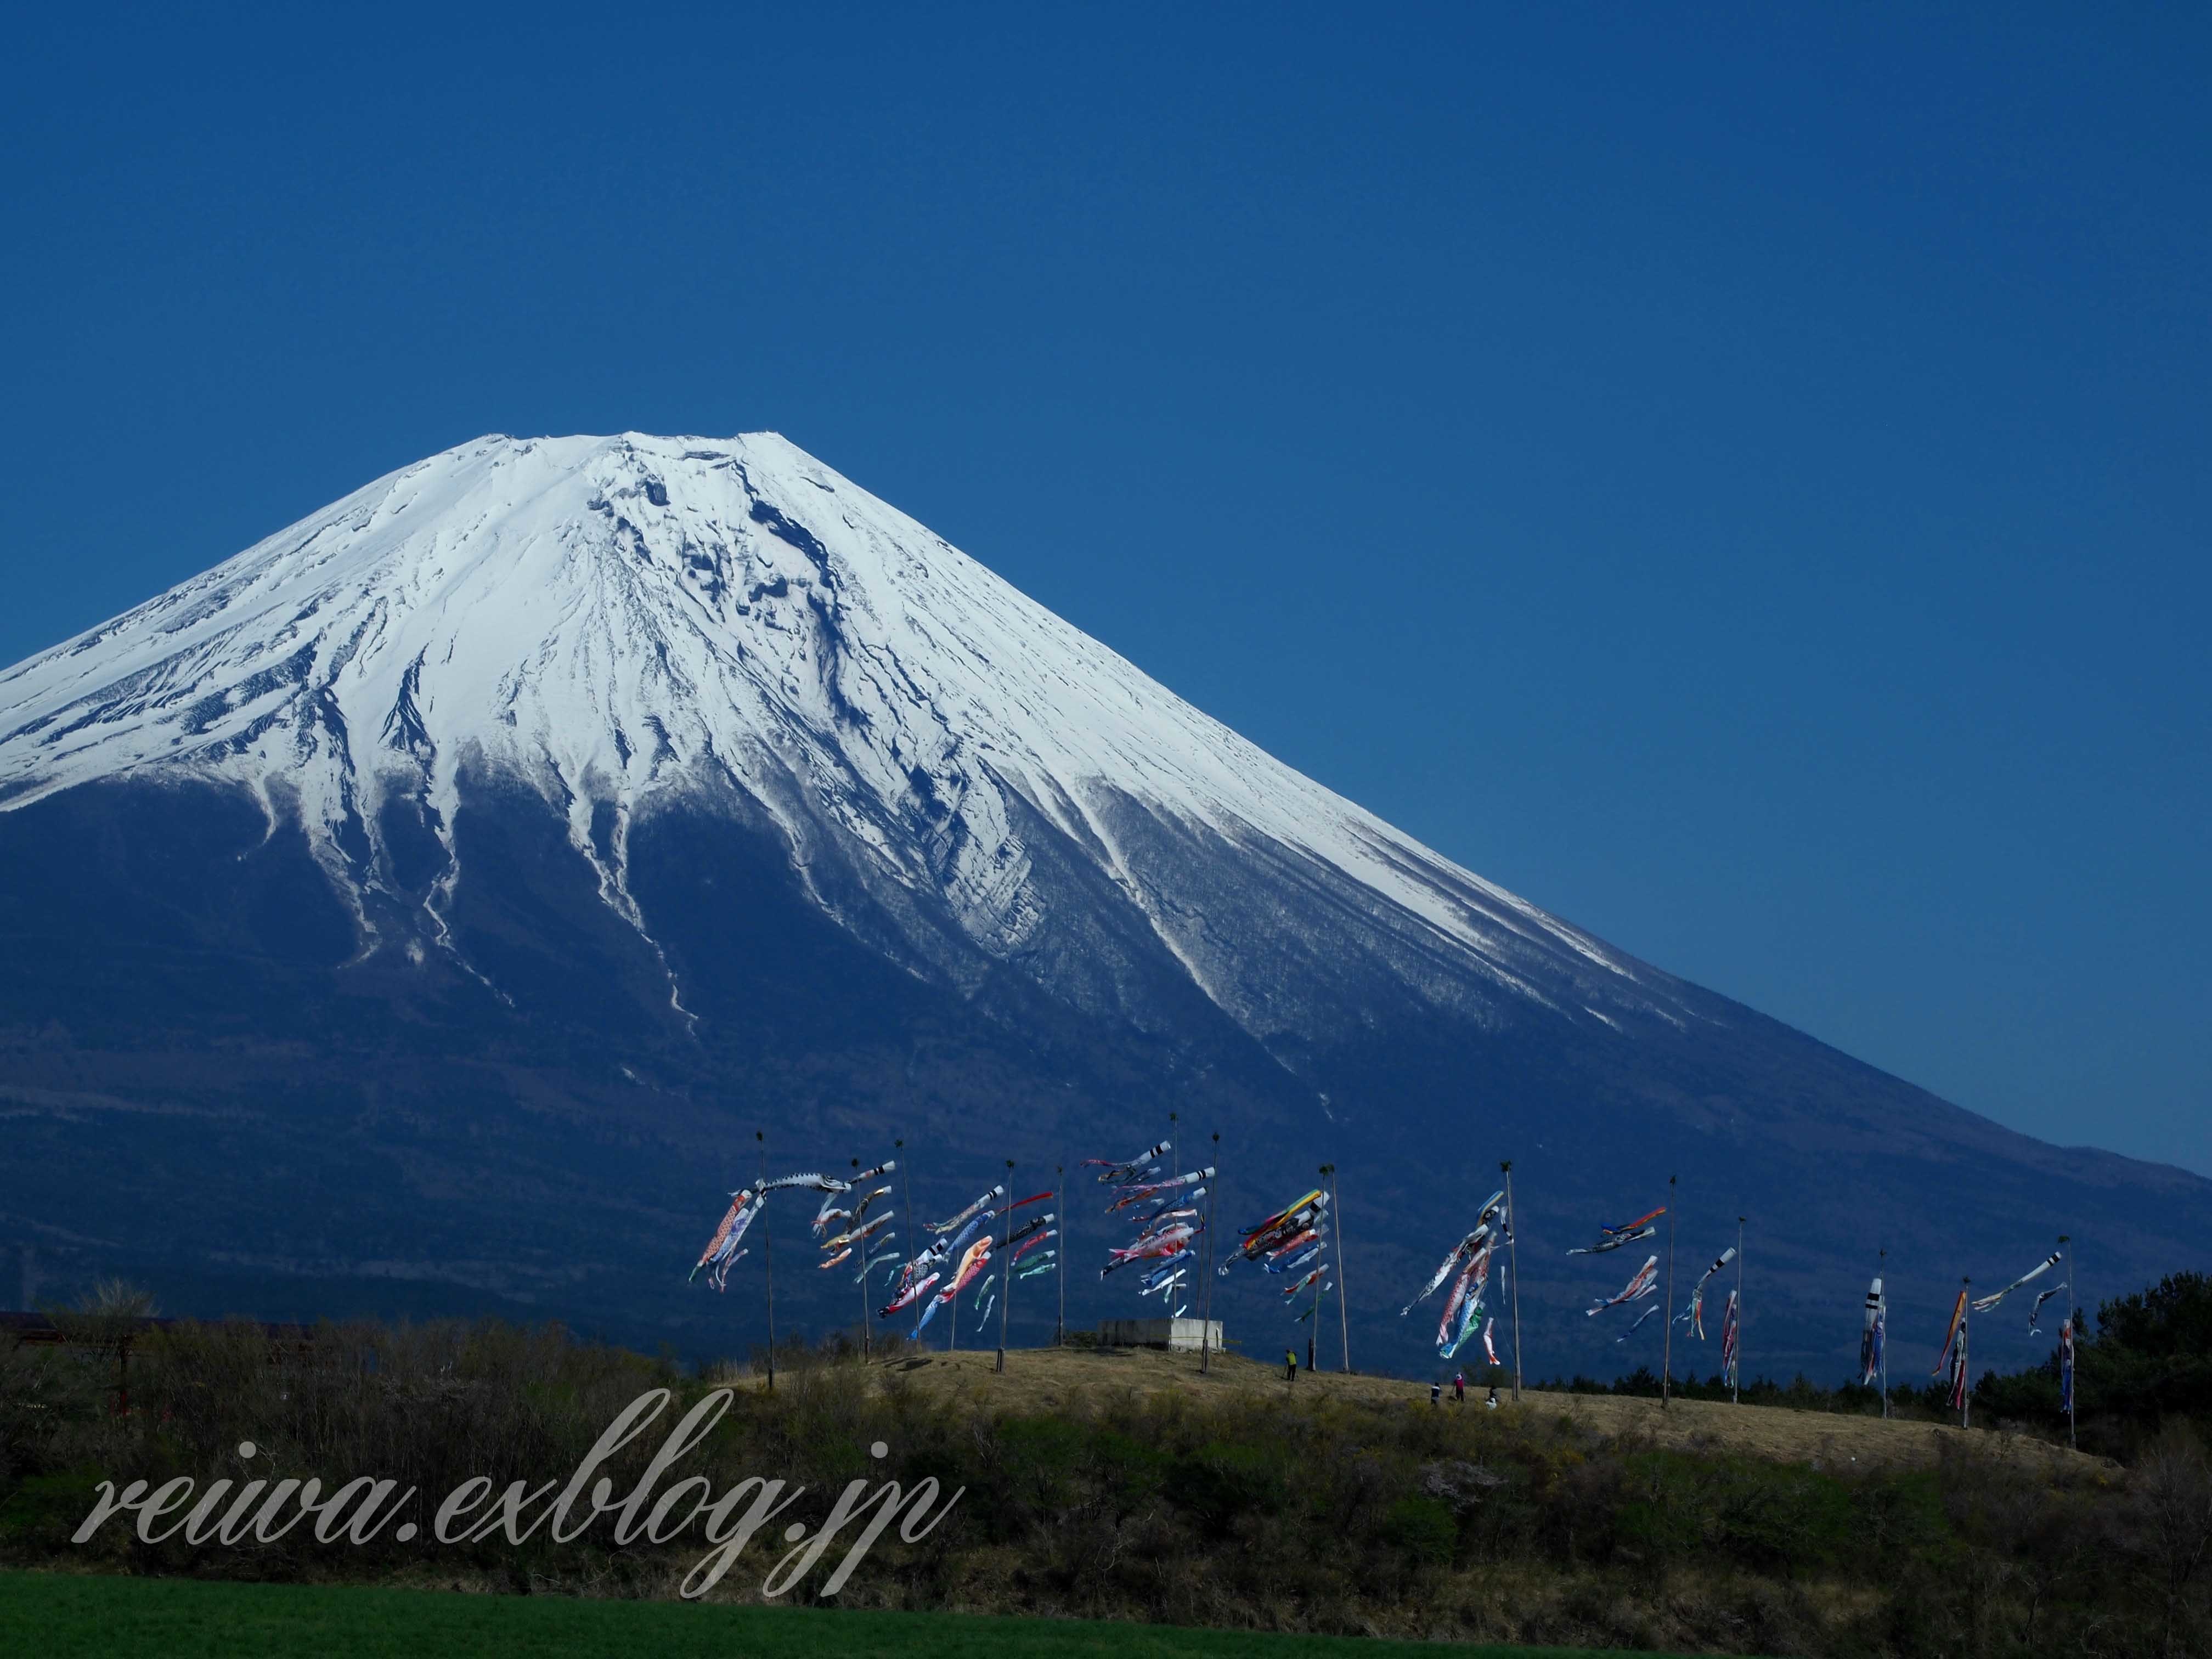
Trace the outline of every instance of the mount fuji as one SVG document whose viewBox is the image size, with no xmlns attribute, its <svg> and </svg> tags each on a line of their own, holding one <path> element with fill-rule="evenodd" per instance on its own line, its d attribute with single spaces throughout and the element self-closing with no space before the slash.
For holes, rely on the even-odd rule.
<svg viewBox="0 0 2212 1659">
<path fill-rule="evenodd" d="M 1356 1364 L 1421 1370 L 1424 1328 L 1395 1313 L 1514 1158 L 1531 1371 L 1656 1359 L 1578 1311 L 1636 1264 L 1563 1255 L 1595 1226 L 1674 1198 L 1686 1278 L 1749 1218 L 1747 1364 L 1840 1374 L 1877 1248 L 1889 1248 L 1894 1324 L 1936 1327 L 1961 1274 L 2011 1276 L 2069 1231 L 2110 1291 L 2202 1258 L 2212 1185 L 2179 1171 L 2021 1137 L 1633 958 L 1453 863 L 1249 744 L 915 522 L 775 434 L 671 439 L 480 439 L 396 472 L 116 619 L 0 673 L 0 1111 L 16 1174 L 0 1212 L 28 1282 L 130 1271 L 178 1309 L 267 1314 L 508 1310 L 706 1352 L 758 1339 L 750 1304 L 679 1282 L 725 1195 L 758 1164 L 872 1164 L 902 1139 L 921 1210 L 951 1212 L 1017 1163 L 1019 1181 L 1175 1133 L 1182 1164 L 1218 1163 L 1229 1223 L 1266 1211 L 1339 1164 Z M 1094 1203 L 1070 1192 L 1071 1317 L 1132 1310 L 1090 1268 L 1108 1238 Z M 1266 1351 L 1290 1326 L 1265 1286 L 1222 1279 L 1232 1333 Z M 857 1291 L 842 1276 L 781 1290 L 799 1323 L 857 1319 Z"/>
</svg>

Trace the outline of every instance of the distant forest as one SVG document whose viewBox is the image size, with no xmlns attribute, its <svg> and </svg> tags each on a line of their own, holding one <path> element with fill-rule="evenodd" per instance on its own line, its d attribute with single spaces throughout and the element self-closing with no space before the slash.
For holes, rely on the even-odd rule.
<svg viewBox="0 0 2212 1659">
<path fill-rule="evenodd" d="M 2092 1337 L 2081 1312 L 2075 1312 L 2075 1416 L 2079 1449 L 2130 1463 L 2169 1419 L 2185 1419 L 2212 1431 L 2212 1275 L 2185 1271 L 2166 1276 L 2152 1288 L 2100 1304 Z M 2055 1345 L 2049 1358 L 2014 1373 L 1986 1370 L 1972 1389 L 1970 1417 L 1975 1427 L 2024 1432 L 2063 1442 L 2068 1427 L 2061 1405 L 2056 1319 L 2045 1319 Z M 1881 1392 L 1850 1378 L 1831 1388 L 1817 1384 L 1800 1373 L 1786 1384 L 1765 1376 L 1743 1382 L 1739 1394 L 1745 1403 L 1859 1415 L 1880 1415 Z M 1891 1416 L 1933 1422 L 1954 1420 L 1943 1381 L 1893 1373 L 1889 1393 Z M 1532 1385 L 1561 1392 L 1657 1397 L 1662 1378 L 1647 1365 L 1608 1383 L 1579 1375 Z M 1671 1392 L 1684 1398 L 1725 1401 L 1730 1390 L 1717 1374 L 1702 1381 L 1692 1376 L 1674 1379 Z M 1481 1379 L 1486 1385 L 1504 1375 L 1491 1370 Z"/>
</svg>

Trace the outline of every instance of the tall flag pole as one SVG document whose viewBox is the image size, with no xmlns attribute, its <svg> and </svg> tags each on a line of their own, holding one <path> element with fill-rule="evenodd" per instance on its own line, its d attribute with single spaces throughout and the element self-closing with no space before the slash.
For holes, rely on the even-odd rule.
<svg viewBox="0 0 2212 1659">
<path fill-rule="evenodd" d="M 1171 1322 L 1174 1316 L 1173 1310 L 1175 1305 L 1171 1298 L 1178 1292 L 1175 1289 L 1170 1289 L 1162 1293 L 1162 1307 Z M 1178 1128 L 1179 1113 L 1171 1110 L 1168 1115 L 1170 1127 L 1170 1139 L 1174 1139 L 1180 1132 Z M 1170 1334 L 1173 1328 L 1171 1322 L 1170 1328 Z"/>
<path fill-rule="evenodd" d="M 1887 1394 L 1887 1373 L 1886 1332 L 1881 1362 L 1881 1383 L 1884 1420 L 1887 1420 L 1890 1414 L 1890 1404 Z M 1886 1262 L 1886 1248 L 1878 1260 Z M 1886 1326 L 1886 1304 L 1884 1313 Z"/>
<path fill-rule="evenodd" d="M 1863 1304 L 1859 1387 L 1874 1385 L 1883 1364 L 1884 1315 L 1885 1294 L 1882 1275 L 1878 1272 L 1870 1283 Z"/>
<path fill-rule="evenodd" d="M 1065 1269 L 1067 1249 L 1063 1247 L 1059 1252 L 1055 1273 L 1058 1289 L 1058 1309 L 1056 1316 L 1054 1344 L 1056 1347 L 1065 1346 Z M 1054 1165 L 1058 1191 L 1056 1206 L 1061 1214 L 1072 1222 L 1072 1216 L 1066 1208 L 1065 1199 L 1065 1165 Z M 1070 1245 L 1065 1237 L 1061 1242 L 1064 1247 Z"/>
<path fill-rule="evenodd" d="M 1339 1300 L 1344 1372 L 1350 1375 L 1346 1265 L 1347 1258 L 1345 1238 L 1344 1218 L 1337 1182 L 1337 1166 L 1333 1163 L 1322 1167 L 1330 1182 L 1331 1206 L 1336 1215 L 1337 1236 L 1336 1262 L 1337 1283 L 1336 1293 Z"/>
<path fill-rule="evenodd" d="M 1746 1217 L 1740 1215 L 1738 1218 L 1739 1231 L 1737 1255 L 1736 1316 L 1740 1327 L 1743 1276 L 1743 1262 L 1742 1251 Z M 1732 1404 L 1740 1403 L 1739 1383 L 1739 1368 L 1731 1366 L 1729 1372 Z M 1736 1343 L 1740 1352 L 1740 1328 Z"/>
<path fill-rule="evenodd" d="M 1741 1322 L 1741 1289 L 1731 1291 L 1723 1315 L 1722 1337 L 1722 1358 L 1723 1376 L 1730 1387 L 1732 1404 L 1739 1401 L 1738 1389 L 1740 1378 L 1739 1348 Z"/>
<path fill-rule="evenodd" d="M 773 1393 L 775 1384 L 775 1368 L 776 1340 L 774 1310 L 772 1236 L 771 1230 L 764 1224 L 762 1232 L 767 1292 L 767 1316 L 769 1332 L 767 1370 L 767 1390 Z M 764 1131 L 757 1130 L 756 1139 L 759 1146 L 761 1163 L 761 1181 L 764 1192 L 767 1183 L 764 1136 Z"/>
<path fill-rule="evenodd" d="M 2060 1339 L 2060 1358 L 2062 1404 L 2068 1418 L 2069 1449 L 2075 1449 L 2075 1415 L 2074 1379 L 2074 1310 L 2073 1254 L 2069 1236 L 2060 1235 L 2057 1241 L 2066 1260 L 2065 1312 Z"/>
<path fill-rule="evenodd" d="M 1162 1307 L 1170 1321 L 1174 1318 L 1175 1304 L 1171 1298 L 1180 1292 L 1172 1288 L 1162 1293 Z M 1179 1113 L 1170 1110 L 1169 1116 L 1170 1139 L 1180 1133 L 1178 1128 Z M 1201 1306 L 1201 1317 L 1205 1311 Z M 1172 1333 L 1172 1322 L 1169 1328 Z"/>
<path fill-rule="evenodd" d="M 1665 1300 L 1664 1306 L 1672 1308 L 1675 1227 L 1674 1215 L 1676 1177 L 1670 1175 Z M 1662 1410 L 1668 1408 L 1671 1383 L 1671 1329 L 1673 1320 L 1667 1320 L 1662 1343 Z"/>
<path fill-rule="evenodd" d="M 1517 1246 L 1517 1214 L 1514 1208 L 1510 1175 L 1512 1165 L 1510 1160 L 1504 1160 L 1499 1164 L 1505 1185 L 1505 1223 L 1510 1267 L 1512 1274 L 1511 1301 L 1514 1361 L 1513 1400 L 1516 1404 L 1520 1401 L 1522 1382 L 1522 1359 L 1518 1304 Z"/>
<path fill-rule="evenodd" d="M 1016 1166 L 1014 1160 L 1006 1159 L 1008 1203 L 1006 1207 L 1001 1254 L 1007 1265 L 1002 1271 L 1005 1281 L 1000 1291 L 1001 1324 L 994 1370 L 1002 1374 L 1006 1369 L 1006 1336 L 1012 1291 L 1013 1276 L 1011 1270 L 1014 1202 L 1012 1197 L 1015 1188 L 1012 1175 Z"/>
<path fill-rule="evenodd" d="M 1317 1352 L 1318 1312 L 1327 1285 L 1322 1274 L 1317 1272 L 1314 1277 L 1315 1299 L 1310 1313 L 1312 1322 L 1309 1328 L 1308 1340 L 1307 1370 L 1310 1376 L 1317 1374 Z"/>
<path fill-rule="evenodd" d="M 863 1316 L 863 1359 L 865 1364 L 872 1355 L 872 1322 L 870 1315 L 866 1265 L 868 1258 L 866 1240 L 862 1239 L 856 1249 L 862 1263 L 862 1270 L 857 1279 Z M 858 1158 L 851 1158 L 851 1165 L 856 1172 L 859 1169 Z"/>
<path fill-rule="evenodd" d="M 1205 1218 L 1206 1230 L 1200 1297 L 1201 1347 L 1200 1374 L 1210 1374 L 1211 1345 L 1211 1298 L 1213 1274 L 1213 1247 L 1211 1224 L 1216 1196 L 1211 1188 L 1219 1185 L 1218 1178 L 1209 1185 Z M 1218 1169 L 1218 1131 L 1212 1133 L 1214 1166 Z"/>
<path fill-rule="evenodd" d="M 1310 1376 L 1317 1373 L 1317 1350 L 1318 1314 L 1323 1287 L 1323 1278 L 1317 1273 L 1314 1277 L 1315 1297 L 1311 1313 L 1313 1317 L 1308 1331 L 1307 1372 Z M 1325 1178 L 1328 1178 L 1334 1165 L 1321 1165 L 1318 1171 Z M 1341 1218 L 1338 1215 L 1340 1244 L 1341 1237 Z M 1336 1206 L 1333 1191 L 1330 1202 L 1333 1212 Z"/>
<path fill-rule="evenodd" d="M 895 1153 L 899 1164 L 899 1172 L 902 1186 L 902 1202 L 908 1224 L 908 1237 L 913 1240 L 921 1240 L 923 1232 L 919 1214 L 911 1207 L 909 1162 L 903 1152 L 903 1136 L 894 1139 Z"/>
<path fill-rule="evenodd" d="M 1952 1408 L 1963 1410 L 1966 1330 L 1971 1280 L 1962 1279 L 1962 1287 L 1951 1314 L 1944 1343 L 1930 1377 L 1945 1377 L 1948 1365 L 1947 1402 Z"/>
<path fill-rule="evenodd" d="M 1971 1306 L 1962 1309 L 1958 1336 L 1957 1378 L 1954 1387 L 1955 1401 L 1961 1413 L 1960 1424 L 1962 1429 L 1970 1427 L 1971 1402 L 1969 1389 L 1968 1342 Z M 1962 1298 L 1969 1295 L 1971 1278 L 1962 1278 Z"/>
<path fill-rule="evenodd" d="M 2068 1415 L 2069 1425 L 2069 1449 L 2071 1449 L 2075 1407 L 2075 1344 L 2073 1319 L 2070 1314 L 2062 1325 L 2060 1334 L 2060 1376 L 2063 1406 Z"/>
<path fill-rule="evenodd" d="M 1886 1291 L 1880 1291 L 1880 1301 L 1875 1311 L 1876 1323 L 1875 1354 L 1881 1395 L 1882 1417 L 1886 1421 L 1891 1415 L 1887 1387 L 1886 1322 Z M 1878 1269 L 1885 1269 L 1887 1251 L 1885 1246 L 1878 1253 Z M 1884 1274 L 1878 1270 L 1877 1286 Z"/>
</svg>

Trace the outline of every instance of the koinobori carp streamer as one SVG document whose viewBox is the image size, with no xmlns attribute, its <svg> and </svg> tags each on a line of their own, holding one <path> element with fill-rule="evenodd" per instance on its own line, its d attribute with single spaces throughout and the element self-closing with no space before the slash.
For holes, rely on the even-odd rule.
<svg viewBox="0 0 2212 1659">
<path fill-rule="evenodd" d="M 689 1276 L 696 1278 L 702 1267 L 708 1270 L 708 1284 L 717 1291 L 726 1291 L 728 1269 L 746 1252 L 738 1248 L 745 1232 L 765 1204 L 765 1194 L 750 1187 L 732 1194 L 731 1204 Z"/>
<path fill-rule="evenodd" d="M 1692 1288 L 1689 1300 L 1683 1311 L 1675 1316 L 1675 1322 L 1688 1323 L 1699 1340 L 1705 1339 L 1701 1318 L 1706 1285 L 1735 1259 L 1737 1253 L 1735 1247 L 1730 1246 L 1704 1272 Z"/>
<path fill-rule="evenodd" d="M 1994 1293 L 1974 1299 L 1972 1304 L 1974 1312 L 1988 1312 L 1996 1308 L 2013 1291 L 2039 1277 L 2062 1261 L 2062 1252 L 2054 1252 L 2027 1273 Z"/>
<path fill-rule="evenodd" d="M 1482 1298 L 1493 1253 L 1494 1241 L 1486 1237 L 1478 1245 L 1461 1273 L 1446 1303 L 1437 1331 L 1437 1351 L 1440 1358 L 1451 1358 L 1475 1327 L 1482 1309 Z"/>
<path fill-rule="evenodd" d="M 1210 1166 L 1165 1180 L 1133 1184 L 1125 1187 L 1107 1210 L 1109 1214 L 1134 1204 L 1209 1180 L 1216 1174 L 1214 1169 Z"/>
<path fill-rule="evenodd" d="M 1587 1316 L 1593 1316 L 1611 1308 L 1645 1298 L 1656 1293 L 1659 1256 L 1650 1255 L 1620 1292 L 1610 1297 L 1599 1299 L 1586 1312 Z"/>
<path fill-rule="evenodd" d="M 1492 1194 L 1478 1213 L 1476 1225 L 1454 1247 L 1416 1297 L 1401 1310 L 1401 1317 L 1409 1315 L 1413 1307 L 1419 1304 L 1466 1265 L 1482 1242 L 1492 1236 L 1494 1227 L 1502 1227 L 1504 1193 L 1502 1189 Z"/>
<path fill-rule="evenodd" d="M 1172 1143 L 1164 1139 L 1130 1159 L 1118 1162 L 1108 1159 L 1089 1158 L 1082 1160 L 1083 1167 L 1099 1167 L 1102 1171 L 1097 1178 L 1101 1184 L 1119 1185 L 1139 1179 L 1154 1161 L 1172 1149 Z"/>
<path fill-rule="evenodd" d="M 1883 1371 L 1883 1354 L 1886 1330 L 1886 1304 L 1881 1277 L 1873 1278 L 1864 1304 L 1861 1357 L 1861 1386 L 1873 1386 Z"/>
<path fill-rule="evenodd" d="M 1109 1249 L 1109 1262 L 1099 1270 L 1102 1279 L 1121 1267 L 1137 1261 L 1170 1255 L 1182 1250 L 1197 1230 L 1188 1223 L 1178 1223 L 1157 1234 L 1150 1236 L 1125 1249 Z"/>
<path fill-rule="evenodd" d="M 957 1214 L 943 1222 L 923 1224 L 933 1233 L 943 1234 L 954 1231 L 977 1217 L 1006 1194 L 1006 1188 L 1001 1185 L 994 1185 Z"/>
<path fill-rule="evenodd" d="M 1601 1226 L 1601 1238 L 1591 1246 L 1571 1248 L 1565 1252 L 1569 1255 L 1605 1253 L 1652 1237 L 1656 1233 L 1656 1219 L 1667 1212 L 1662 1206 L 1632 1221 L 1616 1226 Z"/>
</svg>

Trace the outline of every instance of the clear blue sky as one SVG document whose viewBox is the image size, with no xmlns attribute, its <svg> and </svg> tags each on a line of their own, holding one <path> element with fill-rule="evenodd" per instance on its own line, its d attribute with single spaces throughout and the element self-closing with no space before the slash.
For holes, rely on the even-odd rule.
<svg viewBox="0 0 2212 1659">
<path fill-rule="evenodd" d="M 286 9 L 183 21 L 55 6 L 15 13 L 0 58 L 0 662 L 91 625 L 388 469 L 482 432 L 781 430 L 1273 750 L 1474 868 L 1634 951 L 2016 1127 L 2212 1170 L 2211 744 L 2212 27 L 2203 8 L 744 8 L 514 9 Z"/>
</svg>

